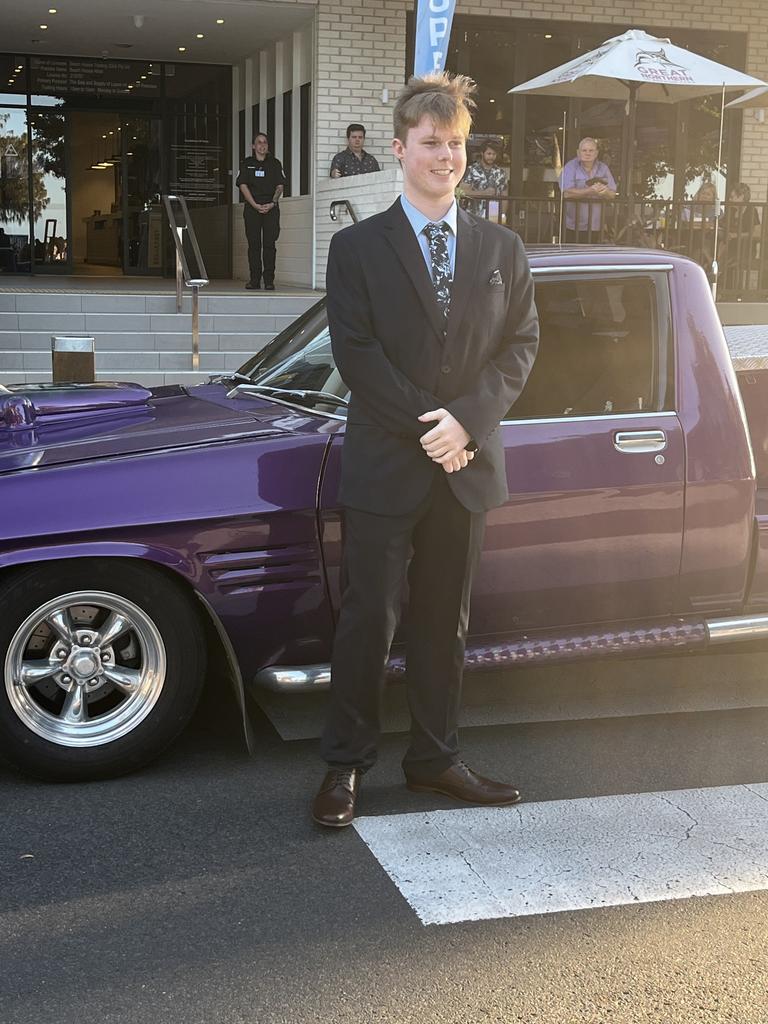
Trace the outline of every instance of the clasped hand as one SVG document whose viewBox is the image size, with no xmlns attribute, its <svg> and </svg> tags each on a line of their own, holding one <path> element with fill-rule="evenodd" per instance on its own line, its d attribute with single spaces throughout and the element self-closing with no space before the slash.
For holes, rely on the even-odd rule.
<svg viewBox="0 0 768 1024">
<path fill-rule="evenodd" d="M 254 207 L 259 213 L 264 214 L 268 212 L 274 207 L 275 203 L 271 202 L 272 203 L 262 204 L 254 203 Z"/>
<path fill-rule="evenodd" d="M 448 474 L 465 468 L 474 457 L 474 452 L 464 450 L 472 438 L 456 418 L 445 409 L 441 408 L 421 414 L 419 422 L 437 422 L 435 426 L 420 438 L 420 442 L 426 454 L 435 462 L 441 465 Z"/>
</svg>

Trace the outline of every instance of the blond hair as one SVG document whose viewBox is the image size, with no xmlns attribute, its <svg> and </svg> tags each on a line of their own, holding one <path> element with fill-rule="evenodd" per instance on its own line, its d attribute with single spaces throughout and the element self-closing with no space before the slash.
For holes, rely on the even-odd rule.
<svg viewBox="0 0 768 1024">
<path fill-rule="evenodd" d="M 472 121 L 472 111 L 476 105 L 471 95 L 477 91 L 476 83 L 469 77 L 461 74 L 451 75 L 446 72 L 436 72 L 420 77 L 411 77 L 395 104 L 393 115 L 394 136 L 402 142 L 406 141 L 408 130 L 417 126 L 426 114 L 437 124 L 443 127 L 457 126 L 465 137 L 469 135 Z"/>
</svg>

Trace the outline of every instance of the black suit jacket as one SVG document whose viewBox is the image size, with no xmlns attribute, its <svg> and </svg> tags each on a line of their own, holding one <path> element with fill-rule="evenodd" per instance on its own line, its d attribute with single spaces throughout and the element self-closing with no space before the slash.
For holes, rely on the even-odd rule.
<svg viewBox="0 0 768 1024">
<path fill-rule="evenodd" d="M 418 415 L 444 406 L 469 432 L 478 450 L 466 468 L 447 477 L 455 496 L 469 511 L 482 512 L 507 501 L 508 491 L 499 423 L 522 391 L 538 347 L 538 324 L 531 273 L 520 237 L 515 232 L 458 210 L 454 281 L 448 320 L 443 317 L 419 243 L 398 199 L 389 209 L 333 235 L 327 269 L 327 303 L 331 340 L 336 364 L 351 393 L 342 460 L 340 501 L 345 506 L 386 515 L 406 514 L 425 498 L 437 473 L 446 472 L 425 454 L 418 439 L 435 425 L 418 423 Z"/>
</svg>

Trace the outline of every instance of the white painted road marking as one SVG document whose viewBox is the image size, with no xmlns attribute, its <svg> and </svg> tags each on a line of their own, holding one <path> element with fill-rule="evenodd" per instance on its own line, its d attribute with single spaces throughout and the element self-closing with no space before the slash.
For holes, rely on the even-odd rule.
<svg viewBox="0 0 768 1024">
<path fill-rule="evenodd" d="M 532 803 L 509 808 L 475 808 L 358 818 L 354 827 L 425 925 L 557 912 L 768 889 L 768 783 Z"/>
</svg>

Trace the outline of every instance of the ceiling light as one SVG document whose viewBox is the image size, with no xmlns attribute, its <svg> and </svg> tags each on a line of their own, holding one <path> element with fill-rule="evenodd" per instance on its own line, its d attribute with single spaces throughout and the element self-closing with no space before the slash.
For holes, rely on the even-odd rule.
<svg viewBox="0 0 768 1024">
<path fill-rule="evenodd" d="M 47 24 L 40 24 L 39 27 L 42 30 L 47 30 L 48 27 Z"/>
<path fill-rule="evenodd" d="M 216 19 L 216 24 L 220 25 L 224 24 L 224 19 L 222 18 L 218 19 Z"/>
<path fill-rule="evenodd" d="M 544 38 L 547 39 L 551 39 L 552 37 L 552 35 L 550 34 L 545 34 Z"/>
<path fill-rule="evenodd" d="M 204 34 L 202 33 L 197 33 L 195 38 L 202 39 L 204 38 Z"/>
<path fill-rule="evenodd" d="M 57 12 L 57 9 L 55 8 L 51 8 L 47 10 L 49 14 L 54 14 L 54 16 Z"/>
<path fill-rule="evenodd" d="M 177 51 L 181 53 L 186 52 L 186 47 L 182 46 L 179 46 Z"/>
<path fill-rule="evenodd" d="M 141 75 L 141 80 L 145 80 L 147 79 L 147 75 Z"/>
<path fill-rule="evenodd" d="M 494 103 L 496 102 L 494 98 L 490 98 L 489 101 L 490 103 Z"/>
<path fill-rule="evenodd" d="M 133 89 L 133 85 L 129 84 L 127 87 L 128 91 L 129 90 Z"/>
</svg>

